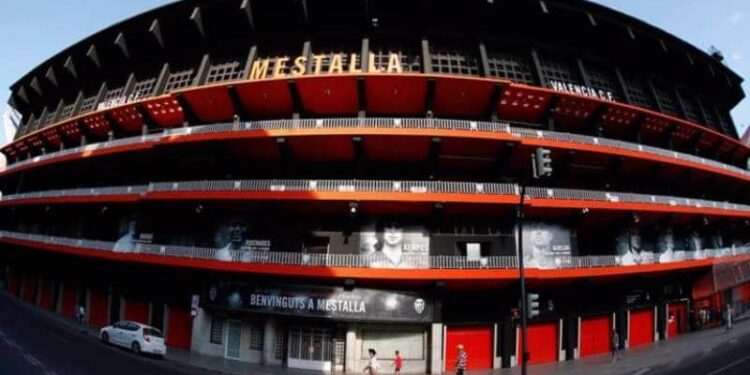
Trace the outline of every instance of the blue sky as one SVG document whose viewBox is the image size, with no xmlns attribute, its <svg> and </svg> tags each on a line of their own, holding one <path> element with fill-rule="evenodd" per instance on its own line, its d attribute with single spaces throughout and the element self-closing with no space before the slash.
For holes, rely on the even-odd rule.
<svg viewBox="0 0 750 375">
<path fill-rule="evenodd" d="M 8 87 L 29 70 L 61 50 L 83 38 L 113 23 L 154 7 L 171 2 L 170 0 L 6 0 L 0 7 L 4 16 L 0 25 L 0 35 L 4 36 L 0 53 L 0 100 L 4 103 L 9 95 Z M 711 45 L 717 46 L 725 55 L 727 64 L 742 76 L 750 78 L 750 5 L 749 0 L 594 0 L 642 19 L 678 36 L 704 50 Z M 746 100 L 733 110 L 734 118 L 741 132 L 750 121 L 750 100 Z M 750 83 L 744 83 L 745 90 L 750 92 Z"/>
</svg>

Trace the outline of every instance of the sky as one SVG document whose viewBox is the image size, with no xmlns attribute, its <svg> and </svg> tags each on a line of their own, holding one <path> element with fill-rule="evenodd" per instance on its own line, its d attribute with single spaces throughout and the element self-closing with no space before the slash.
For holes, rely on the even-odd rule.
<svg viewBox="0 0 750 375">
<path fill-rule="evenodd" d="M 0 12 L 3 16 L 0 25 L 0 34 L 3 38 L 0 48 L 0 104 L 0 111 L 10 94 L 8 87 L 31 69 L 55 54 L 87 36 L 112 24 L 152 8 L 171 2 L 170 0 L 4 0 L 0 6 Z M 634 16 L 663 29 L 687 41 L 704 50 L 713 45 L 720 49 L 726 57 L 726 64 L 742 76 L 750 79 L 750 8 L 750 1 L 746 0 L 594 0 L 597 2 Z M 732 114 L 741 134 L 750 122 L 750 99 L 746 99 L 733 110 Z M 743 88 L 750 93 L 750 82 L 746 82 Z M 0 145 L 5 143 L 4 135 L 0 131 Z"/>
</svg>

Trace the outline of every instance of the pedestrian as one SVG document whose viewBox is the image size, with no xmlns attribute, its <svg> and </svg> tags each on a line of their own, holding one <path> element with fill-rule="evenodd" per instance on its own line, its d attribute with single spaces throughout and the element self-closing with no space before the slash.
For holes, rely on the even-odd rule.
<svg viewBox="0 0 750 375">
<path fill-rule="evenodd" d="M 611 335 L 611 344 L 612 358 L 612 362 L 616 362 L 617 360 L 621 359 L 621 355 L 619 351 L 620 343 L 619 335 L 616 330 L 613 329 Z"/>
<path fill-rule="evenodd" d="M 375 350 L 371 348 L 368 351 L 370 357 L 368 362 L 364 369 L 364 372 L 369 375 L 377 375 L 379 366 L 377 358 L 377 354 Z"/>
<path fill-rule="evenodd" d="M 399 375 L 401 374 L 401 370 L 403 365 L 403 359 L 400 354 L 401 353 L 397 350 L 396 349 L 393 364 L 394 370 L 394 374 Z"/>
<path fill-rule="evenodd" d="M 85 314 L 85 309 L 83 305 L 78 305 L 76 313 L 76 319 L 79 323 L 83 323 L 84 322 Z"/>
<path fill-rule="evenodd" d="M 733 317 L 732 310 L 733 310 L 731 305 L 727 303 L 726 307 L 725 316 L 726 316 L 725 321 L 725 332 L 732 330 L 732 321 Z"/>
<path fill-rule="evenodd" d="M 458 353 L 455 364 L 456 375 L 464 375 L 465 370 L 467 369 L 468 363 L 468 355 L 464 349 L 464 346 L 460 343 L 456 348 Z"/>
</svg>

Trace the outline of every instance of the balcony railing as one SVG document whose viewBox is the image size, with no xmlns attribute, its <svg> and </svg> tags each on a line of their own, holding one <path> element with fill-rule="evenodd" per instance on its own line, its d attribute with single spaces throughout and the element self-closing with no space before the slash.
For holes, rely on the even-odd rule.
<svg viewBox="0 0 750 375">
<path fill-rule="evenodd" d="M 0 198 L 0 202 L 9 202 L 21 200 L 70 197 L 101 197 L 123 195 L 137 195 L 146 196 L 151 193 L 180 192 L 340 192 L 348 193 L 367 192 L 378 192 L 423 194 L 436 193 L 511 196 L 517 196 L 521 193 L 518 185 L 509 183 L 492 183 L 429 181 L 352 180 L 219 180 L 215 181 L 197 181 L 161 182 L 129 186 L 69 189 L 41 191 L 7 195 Z M 596 201 L 614 203 L 633 203 L 720 210 L 750 213 L 750 205 L 668 196 L 558 188 L 528 187 L 526 191 L 526 201 L 552 199 L 578 201 Z"/>
<path fill-rule="evenodd" d="M 121 254 L 142 254 L 160 257 L 174 257 L 225 262 L 256 264 L 269 264 L 297 266 L 360 268 L 413 269 L 517 269 L 517 256 L 493 256 L 471 259 L 465 256 L 454 256 L 404 255 L 398 264 L 391 263 L 382 253 L 366 254 L 316 254 L 268 251 L 230 250 L 228 258 L 226 254 L 227 250 L 213 248 L 136 243 L 132 243 L 127 248 L 117 242 L 52 236 L 0 230 L 0 240 L 18 240 L 34 243 Z M 626 267 L 635 264 L 623 264 L 621 257 L 613 255 L 603 256 L 565 256 L 550 258 L 548 262 L 528 264 L 527 268 L 538 269 L 565 269 L 611 267 L 617 266 Z M 660 264 L 736 256 L 750 254 L 750 246 L 694 251 L 676 251 L 667 258 L 656 254 L 650 257 L 643 257 L 639 264 Z"/>
<path fill-rule="evenodd" d="M 316 129 L 353 128 L 430 129 L 500 133 L 519 138 L 547 139 L 589 145 L 602 146 L 654 155 L 682 161 L 686 161 L 735 173 L 744 177 L 750 177 L 750 171 L 713 160 L 679 152 L 633 143 L 604 138 L 516 127 L 512 127 L 506 123 L 443 119 L 407 118 L 332 118 L 330 119 L 296 119 L 225 123 L 169 129 L 150 135 L 125 138 L 88 145 L 54 152 L 17 162 L 9 166 L 8 170 L 49 159 L 82 152 L 141 143 L 159 142 L 164 139 L 181 136 L 216 133 L 292 129 Z"/>
</svg>

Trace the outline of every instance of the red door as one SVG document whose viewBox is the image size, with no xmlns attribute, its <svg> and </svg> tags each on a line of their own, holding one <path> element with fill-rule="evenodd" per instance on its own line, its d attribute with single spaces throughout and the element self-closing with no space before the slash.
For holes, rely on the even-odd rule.
<svg viewBox="0 0 750 375">
<path fill-rule="evenodd" d="M 581 357 L 605 353 L 609 353 L 611 348 L 611 343 L 612 321 L 611 316 L 607 315 L 581 318 L 580 337 L 580 344 L 579 353 Z"/>
<path fill-rule="evenodd" d="M 554 362 L 558 360 L 558 326 L 557 322 L 550 322 L 546 323 L 537 323 L 528 325 L 527 330 L 528 340 L 528 348 L 530 355 L 529 364 L 537 364 L 541 363 Z M 518 349 L 517 358 L 521 359 L 522 342 Z"/>
<path fill-rule="evenodd" d="M 446 370 L 453 370 L 457 356 L 456 346 L 463 345 L 468 356 L 468 370 L 491 369 L 493 364 L 493 355 L 492 351 L 493 345 L 493 330 L 491 326 L 449 326 L 447 329 L 445 361 Z"/>
<path fill-rule="evenodd" d="M 89 323 L 91 325 L 100 327 L 107 325 L 108 319 L 108 296 L 106 292 L 91 290 L 90 293 L 90 300 Z"/>
<path fill-rule="evenodd" d="M 25 274 L 23 277 L 23 299 L 30 302 L 35 302 L 35 298 L 37 285 L 37 279 L 36 275 Z"/>
<path fill-rule="evenodd" d="M 18 296 L 18 292 L 20 284 L 20 274 L 16 271 L 12 270 L 9 272 L 8 283 L 8 292 L 16 296 Z"/>
<path fill-rule="evenodd" d="M 630 311 L 630 325 L 629 346 L 633 347 L 646 344 L 653 342 L 654 326 L 653 308 L 648 308 L 646 309 Z"/>
<path fill-rule="evenodd" d="M 124 309 L 124 319 L 146 324 L 148 323 L 148 304 L 144 302 L 132 299 L 126 299 Z"/>
<path fill-rule="evenodd" d="M 177 307 L 170 306 L 168 309 L 168 324 L 166 332 L 166 342 L 168 346 L 189 349 L 191 345 L 192 325 L 192 319 L 190 315 L 189 310 Z"/>
<path fill-rule="evenodd" d="M 675 337 L 686 332 L 687 330 L 687 307 L 685 302 L 669 304 L 668 317 L 667 323 L 668 338 Z"/>
<path fill-rule="evenodd" d="M 77 290 L 75 285 L 66 283 L 67 284 L 63 284 L 62 303 L 61 315 L 71 318 L 75 317 L 75 311 L 77 303 Z"/>
<path fill-rule="evenodd" d="M 45 279 L 40 279 L 40 295 L 39 302 L 40 306 L 46 309 L 52 309 L 52 283 Z"/>
</svg>

